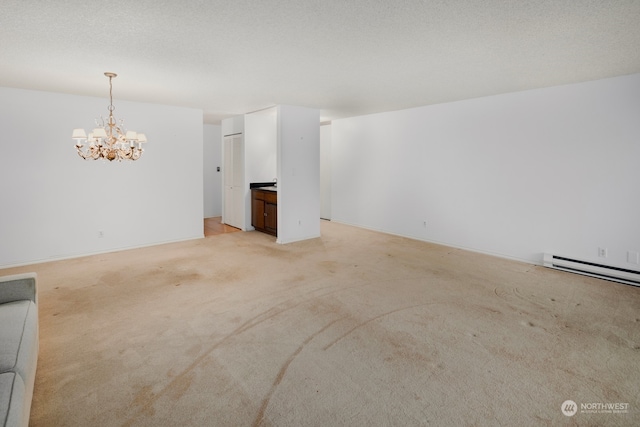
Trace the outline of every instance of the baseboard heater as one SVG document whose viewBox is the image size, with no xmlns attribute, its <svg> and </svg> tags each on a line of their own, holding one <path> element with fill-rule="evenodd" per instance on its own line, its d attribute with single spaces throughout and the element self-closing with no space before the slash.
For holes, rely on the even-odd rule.
<svg viewBox="0 0 640 427">
<path fill-rule="evenodd" d="M 544 254 L 543 261 L 543 265 L 547 267 L 570 272 L 594 277 L 617 282 L 638 286 L 640 286 L 640 271 L 638 271 L 594 263 L 551 254 Z"/>
</svg>

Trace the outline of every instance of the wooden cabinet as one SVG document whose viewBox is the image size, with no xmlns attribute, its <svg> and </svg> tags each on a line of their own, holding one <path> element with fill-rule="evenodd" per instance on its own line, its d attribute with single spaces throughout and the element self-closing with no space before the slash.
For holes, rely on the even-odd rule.
<svg viewBox="0 0 640 427">
<path fill-rule="evenodd" d="M 277 236 L 277 192 L 256 188 L 251 190 L 252 200 L 251 204 L 252 208 L 252 226 L 257 230 Z"/>
</svg>

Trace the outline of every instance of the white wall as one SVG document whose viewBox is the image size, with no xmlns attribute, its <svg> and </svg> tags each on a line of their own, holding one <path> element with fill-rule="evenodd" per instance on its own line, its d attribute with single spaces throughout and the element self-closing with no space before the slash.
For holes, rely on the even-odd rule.
<svg viewBox="0 0 640 427">
<path fill-rule="evenodd" d="M 277 112 L 275 107 L 269 109 L 245 115 L 245 157 L 246 177 L 247 183 L 258 182 L 269 182 L 276 178 L 277 170 L 277 121 L 276 123 Z"/>
<path fill-rule="evenodd" d="M 387 232 L 537 263 L 547 251 L 635 269 L 639 266 L 627 263 L 626 252 L 640 250 L 640 74 L 617 78 L 516 93 L 332 121 L 332 220 Z M 608 248 L 608 259 L 597 257 L 598 247 Z"/>
<path fill-rule="evenodd" d="M 324 219 L 331 219 L 331 124 L 320 126 L 320 217 Z"/>
<path fill-rule="evenodd" d="M 136 162 L 110 163 L 103 161 L 84 161 L 77 155 L 70 134 L 74 127 L 92 128 L 96 116 L 107 114 L 108 99 L 77 96 L 0 87 L 0 121 L 2 153 L 0 160 L 0 263 L 2 267 L 202 237 L 203 195 L 203 130 L 201 110 L 129 102 L 114 100 L 116 118 L 125 120 L 125 125 L 146 134 L 148 139 L 143 157 Z M 98 238 L 98 231 L 103 231 L 104 237 Z"/>
<path fill-rule="evenodd" d="M 218 217 L 222 215 L 222 172 L 217 170 L 218 166 L 222 170 L 222 145 L 221 126 L 205 124 L 203 130 L 204 139 L 203 154 L 203 182 L 204 218 Z"/>
<path fill-rule="evenodd" d="M 278 157 L 278 243 L 288 243 L 320 236 L 320 174 L 319 169 L 320 160 L 319 141 L 320 137 L 319 110 L 295 106 L 279 105 L 277 119 L 278 139 L 277 143 Z"/>
</svg>

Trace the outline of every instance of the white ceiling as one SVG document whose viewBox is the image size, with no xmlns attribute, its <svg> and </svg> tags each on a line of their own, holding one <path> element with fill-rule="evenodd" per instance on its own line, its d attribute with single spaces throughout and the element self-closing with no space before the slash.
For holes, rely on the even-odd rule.
<svg viewBox="0 0 640 427">
<path fill-rule="evenodd" d="M 223 118 L 279 104 L 287 104 L 320 108 L 322 121 L 339 118 L 636 73 L 640 72 L 640 0 L 253 0 L 2 0 L 0 4 L 0 85 L 108 98 L 108 81 L 102 72 L 113 71 L 120 75 L 114 81 L 114 104 L 120 99 L 202 108 L 205 122 L 216 123 Z"/>
</svg>

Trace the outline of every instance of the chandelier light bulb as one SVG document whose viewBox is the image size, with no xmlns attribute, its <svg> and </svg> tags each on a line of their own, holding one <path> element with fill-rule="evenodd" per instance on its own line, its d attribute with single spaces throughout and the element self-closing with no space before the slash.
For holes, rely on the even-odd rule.
<svg viewBox="0 0 640 427">
<path fill-rule="evenodd" d="M 112 85 L 112 79 L 118 75 L 111 72 L 104 72 L 105 76 L 109 78 L 109 95 L 110 103 L 108 108 L 109 114 L 107 120 L 102 117 L 96 120 L 97 127 L 87 135 L 84 129 L 74 129 L 72 133 L 72 139 L 75 140 L 75 146 L 80 157 L 95 160 L 102 158 L 111 161 L 116 160 L 120 161 L 125 160 L 136 160 L 140 158 L 144 151 L 142 144 L 147 142 L 146 135 L 132 130 L 124 130 L 121 120 L 119 125 L 113 114 L 115 107 L 113 106 Z M 88 146 L 84 147 L 87 142 Z"/>
</svg>

